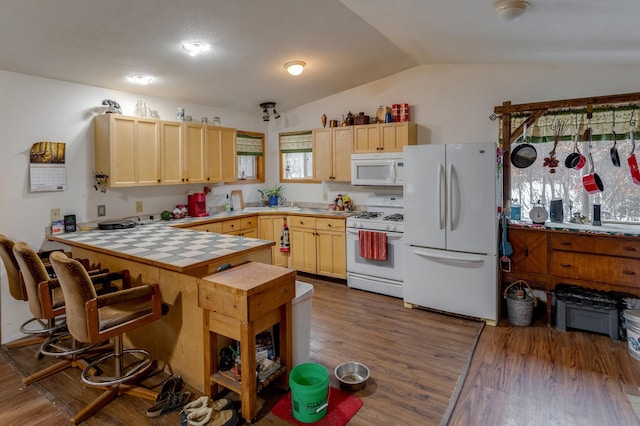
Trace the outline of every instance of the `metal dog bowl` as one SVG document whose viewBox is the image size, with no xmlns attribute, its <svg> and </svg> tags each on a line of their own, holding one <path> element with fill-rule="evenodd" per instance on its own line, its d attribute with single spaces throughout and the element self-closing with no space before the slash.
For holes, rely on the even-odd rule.
<svg viewBox="0 0 640 426">
<path fill-rule="evenodd" d="M 339 382 L 341 388 L 350 391 L 356 391 L 364 388 L 370 376 L 370 372 L 367 366 L 358 362 L 353 361 L 347 362 L 341 364 L 336 367 L 334 373 Z"/>
</svg>

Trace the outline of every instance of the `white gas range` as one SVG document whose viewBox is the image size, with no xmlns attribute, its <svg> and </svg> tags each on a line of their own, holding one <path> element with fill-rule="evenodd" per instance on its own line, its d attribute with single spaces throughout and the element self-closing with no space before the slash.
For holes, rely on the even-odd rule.
<svg viewBox="0 0 640 426">
<path fill-rule="evenodd" d="M 395 297 L 402 298 L 403 264 L 402 266 L 403 204 L 402 196 L 370 196 L 366 203 L 367 211 L 356 214 L 347 218 L 347 283 L 349 287 L 375 292 Z M 380 247 L 375 245 L 376 250 L 370 250 L 365 244 L 375 244 L 382 241 L 386 242 L 383 253 L 379 252 Z"/>
</svg>

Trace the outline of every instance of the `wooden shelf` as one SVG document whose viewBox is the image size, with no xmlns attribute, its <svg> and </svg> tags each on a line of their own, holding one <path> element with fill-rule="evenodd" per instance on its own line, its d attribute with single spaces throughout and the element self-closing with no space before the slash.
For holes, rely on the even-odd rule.
<svg viewBox="0 0 640 426">
<path fill-rule="evenodd" d="M 211 375 L 210 380 L 212 384 L 217 384 L 239 394 L 242 392 L 242 383 L 235 380 L 234 375 L 232 370 L 223 371 L 219 370 L 216 374 Z M 271 374 L 263 381 L 256 384 L 256 393 L 258 394 L 269 385 L 275 381 L 278 377 L 287 372 L 287 366 L 281 366 Z"/>
</svg>

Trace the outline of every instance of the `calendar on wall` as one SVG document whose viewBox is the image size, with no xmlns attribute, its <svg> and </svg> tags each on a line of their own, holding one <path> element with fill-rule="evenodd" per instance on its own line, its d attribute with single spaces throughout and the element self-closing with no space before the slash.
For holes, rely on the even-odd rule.
<svg viewBox="0 0 640 426">
<path fill-rule="evenodd" d="M 61 142 L 39 142 L 33 144 L 30 151 L 30 187 L 32 192 L 51 191 L 62 191 L 66 190 L 65 144 Z"/>
</svg>

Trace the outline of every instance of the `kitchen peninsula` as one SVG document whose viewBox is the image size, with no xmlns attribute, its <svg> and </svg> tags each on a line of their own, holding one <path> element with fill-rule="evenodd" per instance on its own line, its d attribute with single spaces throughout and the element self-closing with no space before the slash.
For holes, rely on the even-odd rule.
<svg viewBox="0 0 640 426">
<path fill-rule="evenodd" d="M 213 274 L 222 264 L 234 266 L 250 261 L 270 264 L 273 241 L 261 240 L 239 236 L 177 228 L 172 225 L 181 223 L 163 221 L 121 230 L 94 230 L 83 232 L 47 236 L 48 239 L 70 246 L 75 257 L 88 258 L 91 262 L 112 270 L 129 269 L 134 285 L 159 283 L 163 299 L 170 307 L 169 313 L 159 321 L 127 334 L 125 344 L 132 347 L 145 348 L 158 362 L 158 367 L 182 376 L 186 382 L 202 392 L 205 388 L 203 373 L 203 344 L 204 326 L 202 310 L 198 306 L 198 278 Z"/>
</svg>

